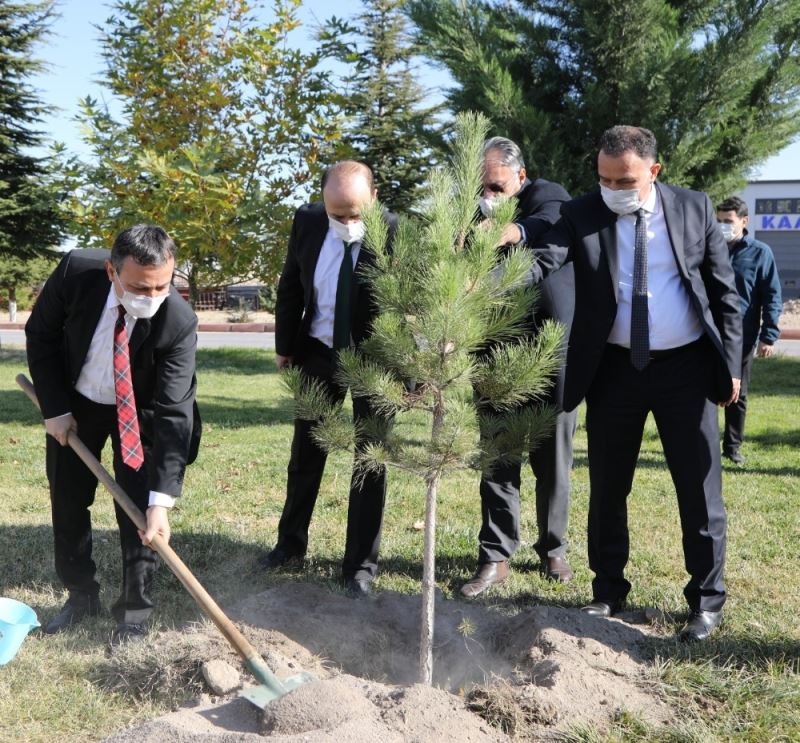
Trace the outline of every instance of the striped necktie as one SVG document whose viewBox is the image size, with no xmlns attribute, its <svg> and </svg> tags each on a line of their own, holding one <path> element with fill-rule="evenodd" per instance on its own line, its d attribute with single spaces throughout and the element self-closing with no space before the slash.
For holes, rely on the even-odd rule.
<svg viewBox="0 0 800 743">
<path fill-rule="evenodd" d="M 128 334 L 125 323 L 125 309 L 120 305 L 119 315 L 114 328 L 114 349 L 113 360 L 116 402 L 122 461 L 135 470 L 139 470 L 144 462 L 130 367 Z"/>
</svg>

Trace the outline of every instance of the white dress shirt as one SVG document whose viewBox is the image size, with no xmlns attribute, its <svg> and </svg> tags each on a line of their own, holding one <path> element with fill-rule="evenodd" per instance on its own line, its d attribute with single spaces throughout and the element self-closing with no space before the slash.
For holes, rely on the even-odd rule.
<svg viewBox="0 0 800 743">
<path fill-rule="evenodd" d="M 107 405 L 116 405 L 113 360 L 114 330 L 119 314 L 120 303 L 112 284 L 104 308 L 97 325 L 75 387 L 80 394 L 96 403 Z M 175 498 L 167 494 L 150 490 L 148 506 L 163 506 L 169 508 L 175 504 Z M 125 312 L 125 322 L 128 338 L 130 338 L 137 319 Z"/>
<path fill-rule="evenodd" d="M 329 347 L 333 348 L 333 336 L 336 295 L 340 268 L 345 249 L 343 241 L 335 236 L 333 230 L 329 228 L 324 240 L 316 265 L 313 282 L 314 286 L 314 301 L 315 309 L 310 328 L 309 334 Z M 351 252 L 352 263 L 355 268 L 360 250 L 359 244 L 352 247 Z"/>
<path fill-rule="evenodd" d="M 118 318 L 120 301 L 111 285 L 105 306 L 97 325 L 87 354 L 75 387 L 81 395 L 99 404 L 110 405 L 116 404 L 113 362 L 113 343 L 115 326 Z M 125 313 L 125 323 L 129 339 L 137 320 L 129 314 Z"/>
<path fill-rule="evenodd" d="M 668 233 L 660 196 L 654 183 L 643 206 L 647 228 L 647 289 L 650 350 L 664 350 L 680 347 L 698 339 L 704 333 L 679 272 Z M 617 314 L 607 342 L 630 348 L 631 305 L 633 284 L 635 231 L 636 213 L 617 217 L 616 234 L 619 270 L 617 305 Z"/>
</svg>

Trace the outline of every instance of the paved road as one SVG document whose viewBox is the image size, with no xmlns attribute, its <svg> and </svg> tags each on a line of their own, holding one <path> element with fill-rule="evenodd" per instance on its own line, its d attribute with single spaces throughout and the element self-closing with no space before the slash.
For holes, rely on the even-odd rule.
<svg viewBox="0 0 800 743">
<path fill-rule="evenodd" d="M 199 348 L 247 347 L 251 348 L 274 349 L 274 333 L 246 332 L 199 332 Z M 0 347 L 24 347 L 24 330 L 0 330 Z M 779 340 L 776 346 L 776 352 L 787 356 L 800 357 L 800 340 Z"/>
<path fill-rule="evenodd" d="M 274 349 L 275 340 L 274 333 L 246 332 L 199 332 L 198 337 L 199 348 L 243 347 L 269 349 Z M 24 347 L 24 330 L 0 330 L 0 347 Z"/>
</svg>

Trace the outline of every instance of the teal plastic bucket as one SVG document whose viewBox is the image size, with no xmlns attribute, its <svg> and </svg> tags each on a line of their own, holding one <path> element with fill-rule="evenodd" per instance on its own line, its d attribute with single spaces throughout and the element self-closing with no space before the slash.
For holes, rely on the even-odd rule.
<svg viewBox="0 0 800 743">
<path fill-rule="evenodd" d="M 35 611 L 24 603 L 8 598 L 0 598 L 0 666 L 5 665 L 14 658 L 27 634 L 33 629 L 40 626 Z"/>
</svg>

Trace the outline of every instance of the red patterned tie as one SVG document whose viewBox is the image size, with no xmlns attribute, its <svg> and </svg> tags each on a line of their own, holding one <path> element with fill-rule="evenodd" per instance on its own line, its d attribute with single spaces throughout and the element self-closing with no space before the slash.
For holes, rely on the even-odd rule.
<svg viewBox="0 0 800 743">
<path fill-rule="evenodd" d="M 135 401 L 131 376 L 128 343 L 128 337 L 125 321 L 125 308 L 120 305 L 118 319 L 115 325 L 114 338 L 114 353 L 113 360 L 117 413 L 120 438 L 122 459 L 125 464 L 137 471 L 142 465 L 144 460 L 139 431 Z"/>
</svg>

